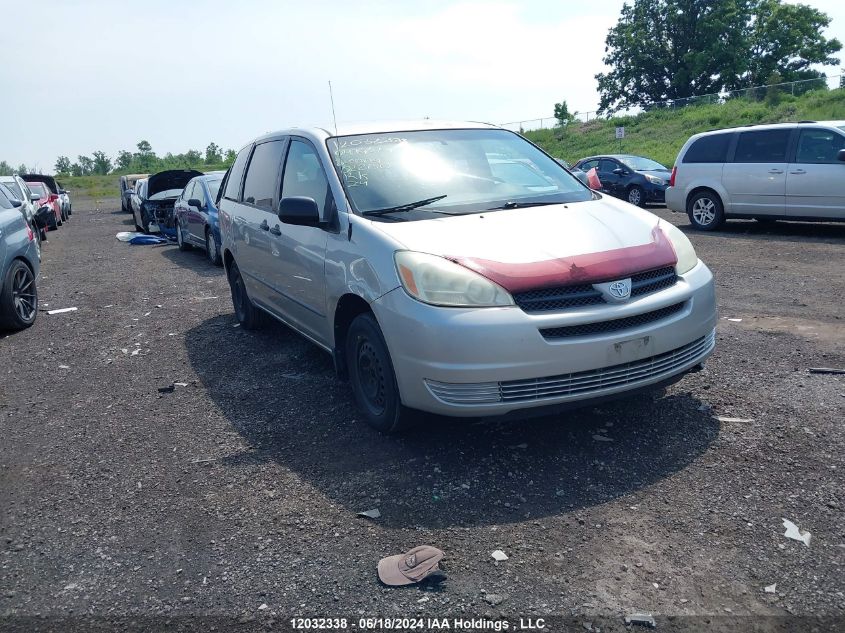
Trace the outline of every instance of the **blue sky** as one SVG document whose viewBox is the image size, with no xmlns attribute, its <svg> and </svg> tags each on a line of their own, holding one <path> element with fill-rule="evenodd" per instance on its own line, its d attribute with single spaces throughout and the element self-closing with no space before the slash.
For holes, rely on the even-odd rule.
<svg viewBox="0 0 845 633">
<path fill-rule="evenodd" d="M 133 150 L 138 140 L 147 139 L 158 154 L 204 148 L 210 141 L 236 149 L 259 133 L 294 125 L 331 125 L 331 112 L 327 82 L 331 79 L 339 121 L 422 118 L 467 119 L 498 123 L 551 115 L 554 103 L 565 98 L 573 110 L 594 110 L 598 100 L 594 75 L 601 70 L 605 33 L 617 20 L 623 1 L 573 2 L 560 0 L 460 2 L 238 0 L 200 2 L 151 0 L 143 3 L 40 0 L 39 19 L 19 19 L 13 29 L 4 21 L 3 57 L 7 90 L 0 100 L 0 120 L 4 121 L 0 157 L 14 165 L 23 162 L 49 172 L 58 154 L 75 157 L 101 149 L 114 158 L 119 149 Z M 810 0 L 834 18 L 830 34 L 845 42 L 845 1 Z M 0 0 L 0 16 L 20 14 L 20 2 Z"/>
</svg>

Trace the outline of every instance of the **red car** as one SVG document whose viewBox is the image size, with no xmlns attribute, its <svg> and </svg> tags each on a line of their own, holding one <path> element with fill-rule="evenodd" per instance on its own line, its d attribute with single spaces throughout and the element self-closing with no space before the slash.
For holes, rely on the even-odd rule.
<svg viewBox="0 0 845 633">
<path fill-rule="evenodd" d="M 27 181 L 26 184 L 33 193 L 38 195 L 39 199 L 37 203 L 37 207 L 47 206 L 53 210 L 55 220 L 48 225 L 48 230 L 55 230 L 62 225 L 62 217 L 61 202 L 59 196 L 51 192 L 45 183 L 39 182 Z"/>
</svg>

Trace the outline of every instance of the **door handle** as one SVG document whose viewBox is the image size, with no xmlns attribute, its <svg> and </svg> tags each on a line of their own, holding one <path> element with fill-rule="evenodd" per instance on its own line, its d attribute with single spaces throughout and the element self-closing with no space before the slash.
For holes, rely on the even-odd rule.
<svg viewBox="0 0 845 633">
<path fill-rule="evenodd" d="M 783 172 L 783 170 L 779 169 L 770 169 L 768 173 L 773 174 L 782 174 Z"/>
<path fill-rule="evenodd" d="M 281 235 L 281 231 L 278 225 L 277 225 L 272 228 L 268 229 L 270 233 L 276 236 L 280 236 Z"/>
<path fill-rule="evenodd" d="M 806 171 L 802 169 L 797 169 L 799 170 L 790 171 L 790 174 L 805 174 L 806 172 Z"/>
<path fill-rule="evenodd" d="M 261 229 L 267 231 L 269 230 L 269 226 L 266 220 L 267 219 L 263 220 L 260 226 Z"/>
</svg>

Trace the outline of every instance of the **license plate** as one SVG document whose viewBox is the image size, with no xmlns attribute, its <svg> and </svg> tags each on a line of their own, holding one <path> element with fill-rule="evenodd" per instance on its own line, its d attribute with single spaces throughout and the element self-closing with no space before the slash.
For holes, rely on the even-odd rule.
<svg viewBox="0 0 845 633">
<path fill-rule="evenodd" d="M 608 358 L 609 364 L 617 364 L 642 359 L 653 355 L 654 344 L 652 335 L 618 342 L 608 347 Z"/>
</svg>

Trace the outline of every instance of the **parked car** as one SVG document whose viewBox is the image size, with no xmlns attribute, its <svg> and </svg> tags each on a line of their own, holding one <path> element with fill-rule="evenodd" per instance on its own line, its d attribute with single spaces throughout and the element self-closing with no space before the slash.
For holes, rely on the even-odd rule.
<svg viewBox="0 0 845 633">
<path fill-rule="evenodd" d="M 36 238 L 34 233 L 18 209 L 23 203 L 19 200 L 10 200 L 4 191 L 5 187 L 0 187 L 0 329 L 18 330 L 31 326 L 37 317 L 38 301 L 36 281 L 39 273 L 40 262 Z"/>
<path fill-rule="evenodd" d="M 66 216 L 69 217 L 72 213 L 72 201 L 70 197 L 70 192 L 66 189 L 57 181 L 57 185 L 59 186 L 59 193 L 61 201 L 66 211 Z"/>
<path fill-rule="evenodd" d="M 668 208 L 673 211 L 687 213 L 693 227 L 703 230 L 716 230 L 729 218 L 753 218 L 763 221 L 783 219 L 833 221 L 845 221 L 845 121 L 823 121 L 749 126 L 708 132 L 692 136 L 681 149 L 674 165 L 666 198 Z"/>
<path fill-rule="evenodd" d="M 585 158 L 578 161 L 575 166 L 586 173 L 594 167 L 603 187 L 603 191 L 641 207 L 648 203 L 663 203 L 665 199 L 664 193 L 669 184 L 670 170 L 657 162 L 645 157 L 630 155 L 604 155 Z"/>
<path fill-rule="evenodd" d="M 0 181 L 0 190 L 13 207 L 17 208 L 27 225 L 34 233 L 36 240 L 36 251 L 40 262 L 41 256 L 39 233 L 34 215 L 29 211 L 24 201 L 4 183 Z"/>
<path fill-rule="evenodd" d="M 176 238 L 176 229 L 174 213 L 174 203 L 180 195 L 189 181 L 196 176 L 201 176 L 202 172 L 190 169 L 163 171 L 137 181 L 135 191 L 131 198 L 132 210 L 136 226 L 146 233 L 154 230 L 174 239 Z"/>
<path fill-rule="evenodd" d="M 0 183 L 8 188 L 7 197 L 13 198 L 23 202 L 19 209 L 24 216 L 27 222 L 36 232 L 36 236 L 39 244 L 43 236 L 41 228 L 37 230 L 36 213 L 38 209 L 37 203 L 40 197 L 31 191 L 23 180 L 18 176 L 0 176 Z"/>
<path fill-rule="evenodd" d="M 223 265 L 220 248 L 221 242 L 216 201 L 223 178 L 222 172 L 195 177 L 190 181 L 175 202 L 174 207 L 177 244 L 181 250 L 189 250 L 193 245 L 204 248 L 208 258 L 215 265 Z"/>
<path fill-rule="evenodd" d="M 131 174 L 120 176 L 120 181 L 121 209 L 123 212 L 132 213 L 131 198 L 133 192 L 137 181 L 143 178 L 147 178 L 149 174 Z"/>
<path fill-rule="evenodd" d="M 345 127 L 334 136 L 322 129 L 292 129 L 261 136 L 240 150 L 226 179 L 219 207 L 223 257 L 237 319 L 245 329 L 258 327 L 266 314 L 282 321 L 331 354 L 340 375 L 347 376 L 363 419 L 382 432 L 398 431 L 412 419 L 411 409 L 454 416 L 528 415 L 650 389 L 699 368 L 715 346 L 716 307 L 712 275 L 681 230 L 651 214 L 587 189 L 548 155 L 516 133 L 485 124 L 423 122 L 402 125 L 374 124 Z M 493 159 L 528 165 L 548 184 L 540 189 L 503 169 L 493 178 Z"/>
<path fill-rule="evenodd" d="M 571 173 L 575 176 L 585 185 L 589 187 L 589 184 L 586 172 L 577 167 L 573 166 L 564 159 L 556 158 L 555 160 Z"/>
<path fill-rule="evenodd" d="M 71 211 L 70 206 L 70 200 L 66 190 L 61 187 L 53 176 L 40 174 L 20 174 L 21 178 L 26 182 L 40 182 L 45 184 L 51 195 L 55 196 L 55 199 L 59 201 L 59 206 L 61 215 L 63 221 L 68 219 Z"/>
<path fill-rule="evenodd" d="M 53 212 L 53 217 L 48 219 L 47 230 L 55 230 L 63 224 L 63 216 L 58 195 L 51 192 L 46 184 L 42 182 L 30 181 L 25 181 L 27 186 L 33 194 L 37 194 L 39 198 L 36 204 L 40 207 L 49 207 Z"/>
</svg>

